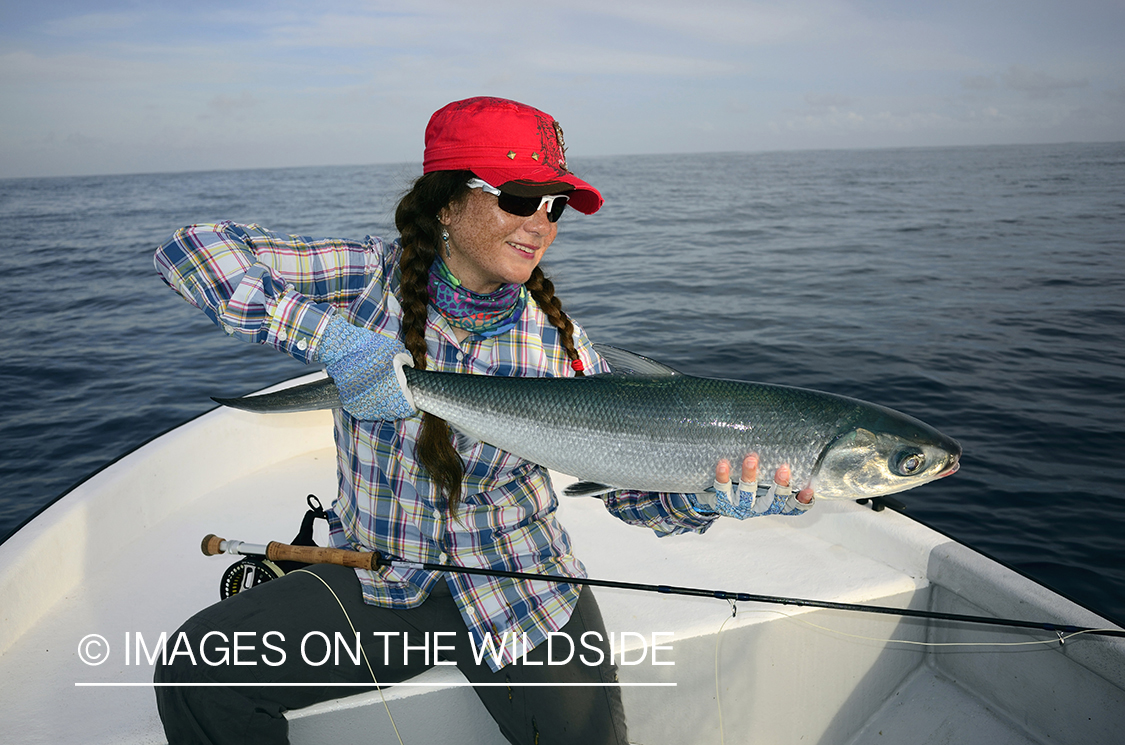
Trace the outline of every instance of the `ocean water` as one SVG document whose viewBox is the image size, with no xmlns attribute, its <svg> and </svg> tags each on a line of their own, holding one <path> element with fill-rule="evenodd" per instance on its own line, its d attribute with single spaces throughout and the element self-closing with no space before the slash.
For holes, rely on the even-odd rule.
<svg viewBox="0 0 1125 745">
<path fill-rule="evenodd" d="M 910 515 L 1119 621 L 1125 619 L 1125 236 L 1125 143 L 995 147 L 573 158 L 575 169 L 601 189 L 608 203 L 593 217 L 568 211 L 545 265 L 567 309 L 595 340 L 629 348 L 693 374 L 795 384 L 876 401 L 917 416 L 960 440 L 965 451 L 959 474 L 900 495 Z M 230 340 L 163 285 L 152 268 L 152 250 L 181 225 L 227 218 L 293 233 L 344 237 L 393 236 L 393 205 L 421 170 L 418 164 L 0 181 L 0 304 L 6 356 L 0 367 L 0 484 L 0 536 L 6 535 L 76 482 L 144 442 L 212 407 L 209 395 L 243 393 L 309 371 L 281 354 Z"/>
</svg>

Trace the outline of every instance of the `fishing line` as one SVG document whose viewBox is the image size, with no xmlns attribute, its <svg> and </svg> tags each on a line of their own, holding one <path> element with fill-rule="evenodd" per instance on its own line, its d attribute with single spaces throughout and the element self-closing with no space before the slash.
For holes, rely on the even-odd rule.
<svg viewBox="0 0 1125 745">
<path fill-rule="evenodd" d="M 815 628 L 838 636 L 883 643 L 933 647 L 1013 647 L 1061 644 L 1070 639 L 1087 634 L 1099 632 L 1116 632 L 1112 629 L 1098 629 L 1082 630 L 1064 634 L 1059 632 L 1056 638 L 1018 642 L 927 642 L 911 640 L 876 637 L 871 637 L 842 631 L 814 623 L 796 615 L 790 614 L 780 610 L 762 609 L 750 612 L 763 613 L 772 613 L 801 624 Z"/>
<path fill-rule="evenodd" d="M 716 701 L 717 706 L 721 745 L 725 745 L 725 736 L 723 724 L 721 701 L 721 694 L 719 674 L 719 652 L 722 635 L 724 628 L 728 622 L 736 616 L 737 612 L 737 607 L 735 602 L 731 601 L 732 614 L 723 620 L 716 635 L 714 662 Z"/>
<path fill-rule="evenodd" d="M 374 673 L 364 648 L 360 644 L 360 651 L 379 693 L 397 738 L 400 745 L 404 745 L 390 710 L 381 686 Z M 322 583 L 334 597 L 348 622 L 354 635 L 359 639 L 359 633 L 355 628 L 351 618 L 334 589 L 320 576 L 301 567 L 289 573 L 304 573 L 314 577 Z"/>
</svg>

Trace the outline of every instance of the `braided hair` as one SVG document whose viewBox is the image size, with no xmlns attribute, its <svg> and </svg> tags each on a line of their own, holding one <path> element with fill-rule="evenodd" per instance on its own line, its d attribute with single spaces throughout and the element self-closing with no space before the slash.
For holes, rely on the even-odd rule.
<svg viewBox="0 0 1125 745">
<path fill-rule="evenodd" d="M 425 337 L 429 300 L 428 284 L 430 268 L 440 249 L 441 225 L 437 216 L 443 208 L 468 197 L 467 181 L 475 176 L 471 171 L 437 171 L 421 176 L 396 207 L 395 221 L 401 237 L 402 253 L 400 257 L 403 342 L 413 358 L 415 369 L 427 369 L 427 350 Z M 460 502 L 464 465 L 453 444 L 453 436 L 447 421 L 424 412 L 416 450 L 418 459 L 447 502 L 448 513 L 452 516 Z M 562 308 L 562 302 L 555 296 L 553 284 L 537 265 L 525 286 L 559 333 L 560 342 L 578 376 L 584 375 L 573 338 L 573 324 Z"/>
</svg>

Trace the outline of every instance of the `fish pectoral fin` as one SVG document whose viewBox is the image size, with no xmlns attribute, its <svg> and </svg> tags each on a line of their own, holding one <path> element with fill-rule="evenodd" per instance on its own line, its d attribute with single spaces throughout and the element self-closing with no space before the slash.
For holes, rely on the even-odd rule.
<svg viewBox="0 0 1125 745">
<path fill-rule="evenodd" d="M 593 344 L 594 349 L 602 359 L 609 363 L 615 375 L 651 376 L 655 377 L 666 376 L 677 376 L 682 374 L 669 366 L 638 354 L 613 346 L 601 344 Z"/>
<path fill-rule="evenodd" d="M 469 456 L 474 448 L 481 444 L 480 440 L 467 434 L 451 425 L 450 426 L 454 439 L 454 449 L 463 457 Z"/>
<path fill-rule="evenodd" d="M 564 495 L 570 497 L 593 497 L 616 491 L 615 487 L 595 482 L 581 481 L 564 488 Z"/>
</svg>

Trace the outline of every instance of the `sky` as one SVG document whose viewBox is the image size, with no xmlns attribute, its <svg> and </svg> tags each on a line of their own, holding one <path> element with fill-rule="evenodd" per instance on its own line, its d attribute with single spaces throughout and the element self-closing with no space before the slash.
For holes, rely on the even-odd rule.
<svg viewBox="0 0 1125 745">
<path fill-rule="evenodd" d="M 730 0 L 571 0 L 553 3 L 344 0 L 194 0 L 139 2 L 103 0 L 0 0 L 0 178 L 382 163 L 421 162 L 424 128 L 431 113 L 450 101 L 484 94 L 520 100 L 552 114 L 564 128 L 570 157 L 630 154 L 971 145 L 1125 140 L 1125 1 L 977 0 L 966 1 L 804 0 L 749 2 Z"/>
</svg>

